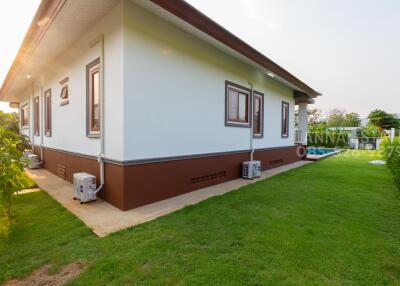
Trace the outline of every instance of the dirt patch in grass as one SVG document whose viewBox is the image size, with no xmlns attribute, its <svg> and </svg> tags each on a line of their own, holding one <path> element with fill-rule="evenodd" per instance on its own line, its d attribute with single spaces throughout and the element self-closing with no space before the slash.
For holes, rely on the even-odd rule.
<svg viewBox="0 0 400 286">
<path fill-rule="evenodd" d="M 6 286 L 52 286 L 58 286 L 63 285 L 79 275 L 83 270 L 85 266 L 82 262 L 75 262 L 62 267 L 58 273 L 50 275 L 49 272 L 52 266 L 50 265 L 46 265 L 40 268 L 34 272 L 28 277 L 24 279 L 18 280 L 14 279 L 9 281 L 4 284 Z"/>
</svg>

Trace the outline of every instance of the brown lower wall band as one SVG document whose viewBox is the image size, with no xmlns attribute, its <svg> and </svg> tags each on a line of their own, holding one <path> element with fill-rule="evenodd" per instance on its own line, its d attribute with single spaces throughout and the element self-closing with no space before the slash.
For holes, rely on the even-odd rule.
<svg viewBox="0 0 400 286">
<path fill-rule="evenodd" d="M 104 191 L 101 195 L 105 200 L 122 210 L 127 210 L 196 190 L 241 177 L 241 168 L 242 162 L 249 160 L 249 153 L 238 153 L 196 158 L 124 166 L 111 163 L 105 163 L 105 184 Z M 73 173 L 84 172 L 92 174 L 99 178 L 99 165 L 96 160 L 52 149 L 44 148 L 44 167 L 51 172 L 72 183 Z M 302 159 L 298 154 L 298 145 L 283 148 L 259 150 L 254 153 L 254 160 L 261 160 L 263 170 L 269 169 L 298 161 Z M 40 148 L 35 145 L 35 153 L 40 154 Z"/>
</svg>

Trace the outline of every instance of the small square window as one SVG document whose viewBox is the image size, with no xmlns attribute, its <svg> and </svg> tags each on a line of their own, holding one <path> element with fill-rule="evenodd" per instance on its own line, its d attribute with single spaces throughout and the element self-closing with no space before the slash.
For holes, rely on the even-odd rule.
<svg viewBox="0 0 400 286">
<path fill-rule="evenodd" d="M 61 103 L 60 101 L 60 106 L 67 105 L 69 102 L 69 95 L 68 82 L 69 78 L 68 77 L 66 78 L 60 82 L 61 88 L 60 97 Z"/>
</svg>

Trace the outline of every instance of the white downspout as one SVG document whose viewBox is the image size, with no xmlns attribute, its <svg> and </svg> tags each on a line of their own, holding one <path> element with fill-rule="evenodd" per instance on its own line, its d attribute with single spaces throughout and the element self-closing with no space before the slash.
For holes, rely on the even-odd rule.
<svg viewBox="0 0 400 286">
<path fill-rule="evenodd" d="M 105 87 L 104 74 L 105 71 L 104 66 L 104 34 L 102 34 L 99 39 L 100 45 L 100 151 L 98 155 L 99 168 L 100 176 L 100 185 L 95 192 L 96 193 L 103 189 L 104 183 L 104 162 L 103 158 L 105 149 L 104 146 L 105 145 L 104 134 L 105 129 L 104 127 L 105 123 L 104 118 L 105 118 L 104 105 L 105 101 L 104 96 L 104 85 Z"/>
<path fill-rule="evenodd" d="M 254 146 L 253 142 L 254 132 L 253 126 L 254 122 L 253 109 L 253 102 L 254 98 L 253 93 L 253 82 L 252 84 L 249 80 L 248 84 L 249 84 L 251 88 L 250 101 L 250 113 L 249 118 L 251 123 L 250 130 L 250 151 L 251 149 L 250 157 L 250 161 L 252 161 L 254 156 Z"/>
</svg>

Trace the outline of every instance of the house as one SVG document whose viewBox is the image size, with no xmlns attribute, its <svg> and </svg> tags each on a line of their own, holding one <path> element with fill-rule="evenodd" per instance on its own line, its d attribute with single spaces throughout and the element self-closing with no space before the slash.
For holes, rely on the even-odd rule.
<svg viewBox="0 0 400 286">
<path fill-rule="evenodd" d="M 43 167 L 70 182 L 74 173 L 84 171 L 96 176 L 104 199 L 123 211 L 240 177 L 242 163 L 252 158 L 261 161 L 264 170 L 301 160 L 300 144 L 306 144 L 307 106 L 320 94 L 306 84 L 184 1 L 178 0 L 44 0 L 39 7 L 19 52 L 0 91 L 0 99 L 19 106 L 22 130 L 31 140 L 35 152 L 41 156 Z M 294 122 L 294 106 L 299 104 L 299 121 L 300 135 L 295 141 Z"/>
<path fill-rule="evenodd" d="M 367 133 L 367 134 L 363 132 L 364 125 L 359 127 L 329 127 L 328 130 L 333 131 L 340 131 L 340 132 L 348 134 L 349 138 L 349 146 L 352 150 L 353 149 L 379 150 L 382 142 L 383 138 L 379 137 L 374 137 Z M 389 134 L 391 132 L 388 132 L 388 136 Z"/>
</svg>

